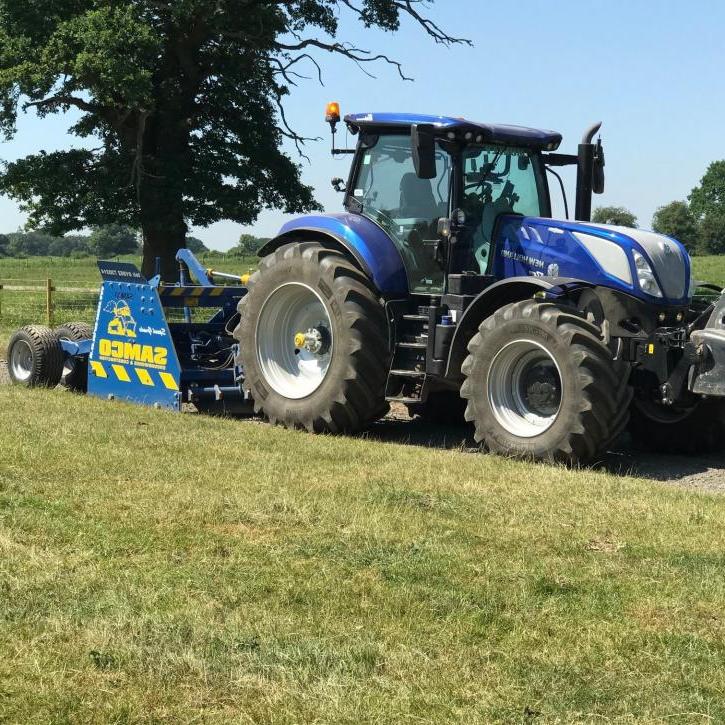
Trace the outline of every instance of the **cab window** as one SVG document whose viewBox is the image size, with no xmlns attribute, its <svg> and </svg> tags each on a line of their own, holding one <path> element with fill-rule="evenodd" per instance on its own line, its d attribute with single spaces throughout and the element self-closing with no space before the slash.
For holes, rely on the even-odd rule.
<svg viewBox="0 0 725 725">
<path fill-rule="evenodd" d="M 450 157 L 440 149 L 436 155 L 437 176 L 433 179 L 421 179 L 416 175 L 412 157 L 410 135 L 381 135 L 374 146 L 363 151 L 352 195 L 362 206 L 362 213 L 384 229 L 400 251 L 406 268 L 410 290 L 414 292 L 440 292 L 443 287 L 443 270 L 435 258 L 438 219 L 449 215 Z"/>
<path fill-rule="evenodd" d="M 500 215 L 513 213 L 525 216 L 540 216 L 546 214 L 546 198 L 538 158 L 528 150 L 491 145 L 469 148 L 464 155 L 464 191 L 462 207 L 466 214 L 469 226 L 473 229 L 473 264 L 478 268 L 473 270 L 483 274 L 488 270 L 492 239 L 496 222 Z"/>
</svg>

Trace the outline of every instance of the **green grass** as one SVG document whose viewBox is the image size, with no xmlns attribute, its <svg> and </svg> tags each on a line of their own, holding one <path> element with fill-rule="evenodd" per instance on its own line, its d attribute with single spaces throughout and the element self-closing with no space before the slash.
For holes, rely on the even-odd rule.
<svg viewBox="0 0 725 725">
<path fill-rule="evenodd" d="M 604 473 L 533 466 L 487 456 L 350 438 L 316 437 L 259 424 L 161 412 L 54 391 L 27 392 L 3 386 L 0 401 L 0 721 L 14 723 L 258 723 L 422 723 L 721 722 L 725 720 L 725 499 Z"/>
<path fill-rule="evenodd" d="M 715 256 L 699 256 L 693 257 L 693 269 L 698 280 L 708 282 L 725 288 L 725 255 L 719 255 Z"/>
</svg>

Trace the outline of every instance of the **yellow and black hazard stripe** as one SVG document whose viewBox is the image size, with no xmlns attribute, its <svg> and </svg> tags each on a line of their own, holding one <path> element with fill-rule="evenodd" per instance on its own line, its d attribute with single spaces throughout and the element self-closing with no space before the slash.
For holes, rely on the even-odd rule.
<svg viewBox="0 0 725 725">
<path fill-rule="evenodd" d="M 220 286 L 212 287 L 188 286 L 176 286 L 172 287 L 160 287 L 159 292 L 161 297 L 217 297 L 225 294 L 225 287 Z"/>
<path fill-rule="evenodd" d="M 171 373 L 133 366 L 129 366 L 117 363 L 104 363 L 97 361 L 90 361 L 91 371 L 96 377 L 104 379 L 110 378 L 123 383 L 133 383 L 137 382 L 144 386 L 153 387 L 162 386 L 170 390 L 179 390 L 176 379 Z"/>
</svg>

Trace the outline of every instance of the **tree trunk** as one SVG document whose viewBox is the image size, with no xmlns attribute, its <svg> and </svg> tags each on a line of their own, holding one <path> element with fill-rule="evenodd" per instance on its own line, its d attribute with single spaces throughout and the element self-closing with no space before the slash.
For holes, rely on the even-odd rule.
<svg viewBox="0 0 725 725">
<path fill-rule="evenodd" d="M 177 181 L 178 177 L 168 164 L 154 164 L 154 169 L 142 178 L 139 190 L 140 218 L 143 235 L 143 253 L 142 272 L 146 278 L 155 276 L 157 268 L 157 257 L 160 261 L 161 279 L 168 282 L 178 281 L 178 264 L 175 260 L 176 251 L 185 246 L 188 229 L 184 219 L 183 200 L 183 192 Z"/>
</svg>

